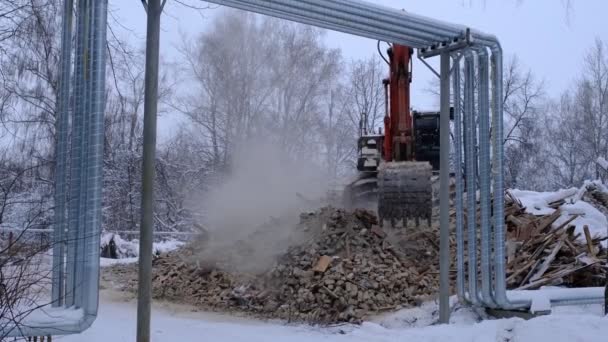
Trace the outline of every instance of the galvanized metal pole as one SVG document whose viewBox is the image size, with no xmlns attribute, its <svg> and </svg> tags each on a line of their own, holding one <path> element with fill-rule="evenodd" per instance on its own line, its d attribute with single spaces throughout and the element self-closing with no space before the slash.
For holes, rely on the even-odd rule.
<svg viewBox="0 0 608 342">
<path fill-rule="evenodd" d="M 147 4 L 147 32 L 145 78 L 143 162 L 142 169 L 142 191 L 140 237 L 139 260 L 138 293 L 137 328 L 137 342 L 150 342 L 151 302 L 151 280 L 153 232 L 154 226 L 153 218 L 156 139 L 158 88 L 160 21 L 162 6 L 160 0 L 149 0 Z"/>
<path fill-rule="evenodd" d="M 450 146 L 449 135 L 450 137 L 450 56 L 448 52 L 441 53 L 440 70 L 440 105 L 441 109 L 440 124 L 440 291 L 439 295 L 440 317 L 440 323 L 449 323 L 450 310 L 449 299 L 449 275 L 450 261 L 449 230 L 449 182 L 450 164 L 449 160 Z"/>
</svg>

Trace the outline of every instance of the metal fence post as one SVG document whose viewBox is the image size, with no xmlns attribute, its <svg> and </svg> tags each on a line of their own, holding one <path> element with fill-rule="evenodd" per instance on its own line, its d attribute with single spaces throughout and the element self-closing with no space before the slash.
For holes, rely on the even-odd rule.
<svg viewBox="0 0 608 342">
<path fill-rule="evenodd" d="M 449 160 L 450 148 L 450 143 L 449 139 L 450 133 L 450 56 L 448 52 L 441 53 L 440 82 L 440 104 L 441 108 L 440 125 L 440 292 L 439 296 L 440 312 L 440 323 L 449 323 L 450 310 L 449 299 L 449 279 L 450 257 L 449 234 L 449 182 L 450 164 Z"/>
<path fill-rule="evenodd" d="M 144 124 L 143 161 L 141 216 L 138 291 L 137 326 L 137 342 L 150 342 L 151 294 L 151 277 L 154 221 L 153 220 L 156 136 L 158 92 L 160 21 L 162 10 L 161 0 L 149 0 L 146 5 L 147 17 L 147 32 L 145 78 Z"/>
</svg>

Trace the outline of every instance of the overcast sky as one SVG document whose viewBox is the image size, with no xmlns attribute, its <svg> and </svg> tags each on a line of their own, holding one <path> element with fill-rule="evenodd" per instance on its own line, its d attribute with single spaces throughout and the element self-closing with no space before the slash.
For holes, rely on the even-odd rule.
<svg viewBox="0 0 608 342">
<path fill-rule="evenodd" d="M 583 56 L 593 44 L 596 36 L 608 42 L 608 25 L 605 20 L 608 10 L 608 0 L 571 0 L 572 5 L 569 11 L 563 5 L 565 0 L 374 0 L 371 2 L 463 25 L 494 34 L 500 39 L 507 57 L 517 54 L 523 67 L 532 69 L 537 78 L 545 80 L 549 96 L 558 96 L 580 73 Z M 198 11 L 183 7 L 172 0 L 168 0 L 162 26 L 161 41 L 161 53 L 165 59 L 176 59 L 175 46 L 180 45 L 182 34 L 193 35 L 204 30 L 214 16 L 221 12 L 221 7 L 211 5 L 217 9 Z M 132 41 L 143 45 L 145 36 L 145 14 L 139 0 L 109 0 L 113 14 L 126 27 L 132 30 L 129 34 Z M 376 41 L 335 32 L 329 32 L 326 38 L 327 46 L 341 48 L 346 60 L 369 57 L 376 54 Z M 434 76 L 418 61 L 414 66 L 414 77 L 412 95 L 412 106 L 429 110 L 436 105 L 435 100 L 425 90 Z M 201 0 L 201 6 L 208 5 Z M 194 0 L 184 0 L 194 4 Z"/>
</svg>

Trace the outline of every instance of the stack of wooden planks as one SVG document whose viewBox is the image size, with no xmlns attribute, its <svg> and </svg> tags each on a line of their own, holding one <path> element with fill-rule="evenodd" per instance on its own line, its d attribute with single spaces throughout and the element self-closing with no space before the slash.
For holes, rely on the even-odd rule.
<svg viewBox="0 0 608 342">
<path fill-rule="evenodd" d="M 572 215 L 564 222 L 556 226 L 555 224 L 562 215 L 560 208 L 564 201 L 558 200 L 548 205 L 556 210 L 552 214 L 541 216 L 533 215 L 525 212 L 525 207 L 513 196 L 507 193 L 506 206 L 507 242 L 507 280 L 509 289 L 535 289 L 542 286 L 557 285 L 576 287 L 603 286 L 605 282 L 606 271 L 608 266 L 606 260 L 606 249 L 601 244 L 606 238 L 594 237 L 589 233 L 589 228 L 585 226 L 582 233 L 575 233 L 575 226 L 571 224 L 579 215 Z"/>
</svg>

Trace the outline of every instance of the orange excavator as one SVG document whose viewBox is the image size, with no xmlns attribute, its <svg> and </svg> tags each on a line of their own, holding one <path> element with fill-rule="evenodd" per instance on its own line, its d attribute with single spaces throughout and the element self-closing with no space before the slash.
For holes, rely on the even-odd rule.
<svg viewBox="0 0 608 342">
<path fill-rule="evenodd" d="M 345 188 L 345 199 L 350 206 L 357 206 L 362 202 L 377 201 L 377 211 L 381 224 L 389 224 L 394 227 L 405 226 L 413 222 L 417 227 L 421 222 L 427 222 L 430 226 L 433 213 L 433 187 L 432 182 L 433 172 L 439 169 L 439 112 L 419 112 L 410 110 L 410 86 L 412 79 L 412 62 L 413 48 L 394 44 L 387 50 L 389 69 L 389 77 L 383 81 L 385 92 L 386 113 L 384 119 L 384 135 L 379 129 L 376 134 L 367 132 L 362 121 L 360 123 L 360 136 L 358 140 L 358 158 L 357 165 L 358 177 Z"/>
</svg>

